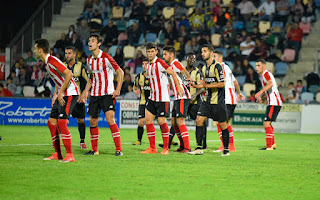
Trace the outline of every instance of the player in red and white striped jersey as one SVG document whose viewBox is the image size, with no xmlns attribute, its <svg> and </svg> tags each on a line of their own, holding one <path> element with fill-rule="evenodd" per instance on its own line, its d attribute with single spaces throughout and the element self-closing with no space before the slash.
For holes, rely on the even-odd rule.
<svg viewBox="0 0 320 200">
<path fill-rule="evenodd" d="M 184 89 L 184 93 L 181 97 L 177 91 L 177 85 L 174 81 L 172 75 L 170 77 L 175 99 L 172 111 L 172 117 L 171 119 L 172 125 L 180 141 L 180 148 L 176 151 L 182 153 L 187 153 L 191 151 L 190 147 L 188 130 L 185 124 L 185 118 L 188 114 L 188 109 L 190 102 L 191 95 L 189 91 L 183 81 L 185 81 L 185 77 L 190 80 L 191 78 L 189 74 L 183 66 L 175 57 L 175 50 L 173 46 L 165 46 L 163 49 L 163 57 L 167 63 L 170 63 L 170 66 L 173 70 L 178 76 L 179 86 Z"/>
<path fill-rule="evenodd" d="M 66 157 L 60 162 L 73 162 L 75 161 L 73 156 L 72 149 L 71 135 L 67 125 L 68 120 L 77 101 L 79 93 L 79 89 L 75 82 L 72 80 L 73 75 L 71 71 L 57 58 L 49 54 L 49 42 L 45 39 L 39 39 L 35 41 L 35 53 L 38 59 L 40 59 L 45 62 L 47 71 L 55 83 L 56 87 L 52 101 L 52 108 L 49 120 L 48 121 L 48 126 L 51 133 L 53 144 L 55 148 L 55 153 L 51 156 L 43 160 L 55 160 L 62 159 L 60 144 L 59 131 L 60 130 L 63 143 L 66 149 Z"/>
<path fill-rule="evenodd" d="M 119 96 L 123 81 L 124 72 L 110 55 L 99 49 L 103 41 L 103 39 L 100 35 L 96 34 L 92 34 L 89 38 L 89 50 L 92 51 L 92 56 L 87 57 L 87 62 L 90 72 L 90 80 L 88 80 L 85 90 L 81 93 L 80 99 L 81 103 L 86 101 L 89 89 L 91 88 L 90 100 L 88 108 L 88 113 L 90 116 L 90 127 L 92 150 L 84 155 L 99 155 L 98 148 L 99 129 L 98 128 L 98 118 L 102 109 L 105 114 L 106 118 L 109 125 L 116 148 L 115 156 L 122 156 L 120 133 L 118 126 L 115 122 L 114 116 L 115 114 L 115 97 Z M 118 81 L 116 89 L 114 87 L 114 72 L 118 73 Z"/>
<path fill-rule="evenodd" d="M 238 99 L 243 100 L 244 98 L 240 91 L 240 87 L 231 70 L 227 64 L 223 62 L 223 54 L 221 51 L 215 50 L 213 53 L 213 58 L 221 64 L 225 78 L 225 103 L 227 107 L 227 124 L 229 132 L 229 150 L 232 151 L 236 151 L 234 145 L 233 130 L 230 124 L 230 121 L 233 116 L 236 105 L 237 105 Z M 217 122 L 217 125 L 219 136 L 222 142 L 222 146 L 213 152 L 222 152 L 224 149 L 223 141 L 222 136 L 222 132 L 221 128 Z"/>
<path fill-rule="evenodd" d="M 167 74 L 172 75 L 174 81 L 177 85 L 177 90 L 179 95 L 183 96 L 184 90 L 180 87 L 178 78 L 176 73 L 162 60 L 156 56 L 158 52 L 156 45 L 152 43 L 148 43 L 146 47 L 149 63 L 147 67 L 146 73 L 148 77 L 151 88 L 149 100 L 146 105 L 145 124 L 146 122 L 147 133 L 150 145 L 145 151 L 141 151 L 140 153 L 157 153 L 155 142 L 155 129 L 153 121 L 156 117 L 160 126 L 162 134 L 163 140 L 163 149 L 161 154 L 169 154 L 168 146 L 169 138 L 169 129 L 165 118 L 169 116 L 170 95 L 169 94 L 169 83 L 168 79 Z"/>
<path fill-rule="evenodd" d="M 276 121 L 277 116 L 281 109 L 282 103 L 279 92 L 277 88 L 277 84 L 273 75 L 273 74 L 266 69 L 266 61 L 262 59 L 258 59 L 256 63 L 256 69 L 257 73 L 261 75 L 262 79 L 261 81 L 264 87 L 257 93 L 256 93 L 255 97 L 259 103 L 260 101 L 261 103 L 262 97 L 263 92 L 266 96 L 268 104 L 264 120 L 264 126 L 266 134 L 266 146 L 260 149 L 261 150 L 273 150 L 277 147 L 276 146 L 274 138 L 274 130 L 272 126 L 272 121 Z"/>
</svg>

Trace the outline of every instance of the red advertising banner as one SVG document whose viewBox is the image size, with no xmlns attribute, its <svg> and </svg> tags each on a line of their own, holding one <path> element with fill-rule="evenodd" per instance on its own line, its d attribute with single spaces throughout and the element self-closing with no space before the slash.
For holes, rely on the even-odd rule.
<svg viewBox="0 0 320 200">
<path fill-rule="evenodd" d="M 0 80 L 5 80 L 5 55 L 0 55 Z"/>
</svg>

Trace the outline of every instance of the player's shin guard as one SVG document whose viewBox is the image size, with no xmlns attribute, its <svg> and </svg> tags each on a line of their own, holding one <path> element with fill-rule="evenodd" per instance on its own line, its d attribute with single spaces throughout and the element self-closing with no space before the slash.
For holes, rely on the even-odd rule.
<svg viewBox="0 0 320 200">
<path fill-rule="evenodd" d="M 180 142 L 180 149 L 184 149 L 184 145 L 183 140 L 181 135 L 180 130 L 178 126 L 173 126 L 175 132 Z"/>
<path fill-rule="evenodd" d="M 273 131 L 270 125 L 269 127 L 265 127 L 266 139 L 266 143 L 268 148 L 271 148 L 272 147 L 273 137 Z"/>
<path fill-rule="evenodd" d="M 59 158 L 62 158 L 61 149 L 60 140 L 59 131 L 57 125 L 55 125 L 51 124 L 48 120 L 48 126 L 50 131 L 53 144 L 54 148 L 55 148 L 55 152 L 58 154 Z"/>
<path fill-rule="evenodd" d="M 149 124 L 146 124 L 147 133 L 150 144 L 150 147 L 154 149 L 156 149 L 155 141 L 155 137 L 156 133 L 155 128 L 153 123 Z"/>
<path fill-rule="evenodd" d="M 91 134 L 90 136 L 91 140 L 92 150 L 96 152 L 97 150 L 98 152 L 98 145 L 99 131 L 98 126 L 96 127 L 90 127 L 90 134 Z"/>
<path fill-rule="evenodd" d="M 229 148 L 229 133 L 228 129 L 224 129 L 226 130 L 222 130 L 222 136 L 223 142 L 224 150 L 228 150 Z"/>
<path fill-rule="evenodd" d="M 183 142 L 184 146 L 184 148 L 190 150 L 190 148 L 189 135 L 188 130 L 185 124 L 180 126 L 179 127 L 179 128 Z"/>
<path fill-rule="evenodd" d="M 169 147 L 169 129 L 167 123 L 163 123 L 165 124 L 160 125 L 161 133 L 162 133 L 163 143 L 163 149 L 168 149 Z"/>
<path fill-rule="evenodd" d="M 204 129 L 206 127 L 202 126 L 196 126 L 196 134 L 197 146 L 201 148 L 202 148 L 202 143 L 203 139 Z"/>
<path fill-rule="evenodd" d="M 85 123 L 78 123 L 78 129 L 80 136 L 80 143 L 84 143 L 85 137 Z"/>
<path fill-rule="evenodd" d="M 120 132 L 117 124 L 114 124 L 110 126 L 110 129 L 112 133 L 112 135 L 114 142 L 117 151 L 122 151 L 121 145 L 121 141 Z"/>
<path fill-rule="evenodd" d="M 59 119 L 58 121 L 58 125 L 61 132 L 61 136 L 64 146 L 65 146 L 67 155 L 70 154 L 72 154 L 72 149 L 71 134 L 67 126 L 67 124 L 68 120 L 66 119 Z"/>
<path fill-rule="evenodd" d="M 144 131 L 144 127 L 142 126 L 143 127 L 138 126 L 137 132 L 138 140 L 139 141 L 141 142 Z"/>
</svg>

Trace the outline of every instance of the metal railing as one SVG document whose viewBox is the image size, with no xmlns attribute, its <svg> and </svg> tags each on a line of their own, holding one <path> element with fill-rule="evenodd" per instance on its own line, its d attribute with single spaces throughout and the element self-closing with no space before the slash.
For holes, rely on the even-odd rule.
<svg viewBox="0 0 320 200">
<path fill-rule="evenodd" d="M 61 9 L 64 1 L 65 2 L 70 0 L 45 0 L 38 8 L 33 14 L 30 18 L 16 35 L 10 42 L 6 49 L 5 77 L 9 77 L 8 76 L 10 72 L 10 68 L 14 63 L 17 59 L 21 58 L 23 54 L 32 49 L 33 43 L 35 39 L 40 38 L 44 28 L 49 26 L 50 28 L 53 15 L 60 14 Z"/>
</svg>

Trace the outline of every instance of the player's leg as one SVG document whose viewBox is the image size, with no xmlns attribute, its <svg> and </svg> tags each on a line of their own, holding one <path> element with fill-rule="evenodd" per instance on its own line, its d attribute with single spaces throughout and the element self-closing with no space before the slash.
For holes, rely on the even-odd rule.
<svg viewBox="0 0 320 200">
<path fill-rule="evenodd" d="M 118 126 L 115 121 L 114 114 L 115 116 L 115 112 L 114 110 L 110 110 L 106 112 L 105 113 L 105 114 L 107 122 L 109 125 L 112 135 L 116 149 L 115 157 L 116 156 L 122 156 L 121 140 L 120 133 Z"/>
<path fill-rule="evenodd" d="M 150 147 L 149 147 L 144 151 L 139 152 L 142 153 L 147 153 L 145 154 L 153 153 L 157 153 L 157 151 L 155 143 L 155 139 L 156 131 L 154 126 L 153 121 L 155 118 L 155 110 L 154 101 L 149 101 L 146 107 L 145 114 L 145 120 L 147 132 L 148 140 L 149 138 Z"/>
<path fill-rule="evenodd" d="M 274 129 L 271 123 L 272 133 L 273 133 L 272 144 L 273 149 L 276 149 L 277 147 L 277 145 L 275 143 L 275 138 Z"/>
<path fill-rule="evenodd" d="M 177 124 L 177 119 L 176 117 L 172 117 L 171 121 L 172 125 L 172 128 L 177 136 L 180 142 L 180 147 L 176 150 L 175 151 L 175 152 L 179 152 L 183 150 L 184 149 L 184 145 L 183 140 L 181 136 L 180 130 Z M 169 147 L 170 145 L 170 136 L 169 138 Z M 171 130 L 170 131 L 171 133 Z"/>
<path fill-rule="evenodd" d="M 234 152 L 236 151 L 234 143 L 233 131 L 232 127 L 230 123 L 231 118 L 228 118 L 227 124 L 229 133 L 229 151 Z"/>
<path fill-rule="evenodd" d="M 204 125 L 204 133 L 203 137 L 202 146 L 203 149 L 207 149 L 207 132 L 208 120 L 205 120 Z"/>
<path fill-rule="evenodd" d="M 169 117 L 170 102 L 156 102 L 156 116 L 158 119 L 158 123 L 159 123 L 162 135 L 163 143 L 163 149 L 161 153 L 162 154 L 169 154 L 169 129 L 166 120 L 167 117 Z"/>
<path fill-rule="evenodd" d="M 55 105 L 51 111 L 50 117 L 47 123 L 48 125 L 49 130 L 50 130 L 52 142 L 55 149 L 55 153 L 51 156 L 47 158 L 44 158 L 44 160 L 54 160 L 63 159 L 63 157 L 61 153 L 60 137 L 58 128 L 57 124 L 58 112 L 56 108 L 55 107 L 54 109 Z"/>
<path fill-rule="evenodd" d="M 213 104 L 215 105 L 210 105 L 212 110 L 212 118 L 214 121 L 218 121 L 218 125 L 220 126 L 222 134 L 222 137 L 224 149 L 222 155 L 222 156 L 226 156 L 230 155 L 229 152 L 229 134 L 227 120 L 227 109 L 225 104 Z"/>
<path fill-rule="evenodd" d="M 221 127 L 222 133 L 223 144 L 224 148 L 222 156 L 225 156 L 230 155 L 229 152 L 229 132 L 227 122 L 217 122 L 220 124 L 217 124 Z"/>
<path fill-rule="evenodd" d="M 219 137 L 221 141 L 222 145 L 216 150 L 213 152 L 222 152 L 224 149 L 222 135 L 222 131 L 220 126 L 218 122 L 216 122 L 217 129 L 218 131 Z"/>
<path fill-rule="evenodd" d="M 206 116 L 202 116 L 198 115 L 196 119 L 196 140 L 197 146 L 194 151 L 189 152 L 189 154 L 194 155 L 202 155 L 203 153 L 202 145 L 204 130 L 205 132 L 204 127 L 205 129 L 204 123 L 207 118 Z"/>
<path fill-rule="evenodd" d="M 139 121 L 137 131 L 137 136 L 138 140 L 134 143 L 132 144 L 135 145 L 141 145 L 141 142 L 144 131 L 145 117 L 145 105 L 139 105 L 138 115 L 139 117 Z"/>
<path fill-rule="evenodd" d="M 83 149 L 87 149 L 85 142 L 85 132 L 86 128 L 85 125 L 84 118 L 77 118 L 78 128 L 78 129 L 80 136 L 80 148 Z"/>
<path fill-rule="evenodd" d="M 176 100 L 177 116 L 177 117 L 176 121 L 179 128 L 180 132 L 184 145 L 184 151 L 181 152 L 183 153 L 187 153 L 191 151 L 190 146 L 189 137 L 189 133 L 186 125 L 185 124 L 185 118 L 187 114 L 188 108 L 191 100 L 187 99 Z"/>
</svg>

